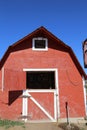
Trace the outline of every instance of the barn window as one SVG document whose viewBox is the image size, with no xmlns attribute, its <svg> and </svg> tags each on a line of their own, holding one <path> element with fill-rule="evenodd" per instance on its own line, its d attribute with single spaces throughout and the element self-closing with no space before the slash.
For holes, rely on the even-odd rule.
<svg viewBox="0 0 87 130">
<path fill-rule="evenodd" d="M 26 72 L 26 88 L 29 89 L 55 89 L 55 72 L 53 71 L 41 71 L 43 72 L 39 71 L 31 71 L 29 72 L 30 71 Z"/>
<path fill-rule="evenodd" d="M 44 50 L 42 51 L 48 50 L 48 45 L 47 38 L 37 37 L 39 38 L 33 38 L 32 45 L 32 49 L 35 50 L 39 50 L 37 51 L 42 50 Z"/>
</svg>

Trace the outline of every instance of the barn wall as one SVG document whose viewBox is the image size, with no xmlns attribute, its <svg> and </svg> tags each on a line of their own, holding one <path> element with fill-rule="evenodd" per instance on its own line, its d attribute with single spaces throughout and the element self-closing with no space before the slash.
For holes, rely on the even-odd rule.
<svg viewBox="0 0 87 130">
<path fill-rule="evenodd" d="M 66 115 L 65 102 L 68 102 L 70 109 L 70 117 L 80 117 L 85 116 L 84 99 L 82 83 L 82 78 L 77 69 L 73 61 L 68 53 L 63 51 L 64 50 L 58 50 L 59 48 L 60 47 L 55 44 L 57 43 L 51 43 L 53 42 L 49 41 L 49 47 L 48 51 L 41 51 L 43 52 L 36 51 L 32 51 L 31 47 L 31 43 L 30 42 L 30 47 L 25 49 L 20 50 L 20 49 L 15 51 L 11 53 L 10 54 L 6 61 L 4 66 L 5 70 L 5 77 L 4 82 L 5 86 L 5 90 L 8 91 L 15 90 L 13 91 L 26 89 L 26 74 L 27 73 L 23 72 L 23 68 L 30 68 L 34 69 L 38 68 L 57 68 L 58 70 L 59 95 L 60 113 L 60 117 L 65 117 Z M 16 112 L 14 109 L 14 105 L 12 104 L 10 104 L 11 108 L 11 110 Z M 19 103 L 19 99 L 18 98 L 16 101 L 15 99 L 15 103 Z M 26 44 L 29 44 L 27 41 Z M 10 114 L 14 115 L 13 114 L 13 113 Z M 55 49 L 54 47 L 55 45 Z M 7 94 L 8 96 L 8 93 Z"/>
<path fill-rule="evenodd" d="M 0 91 L 0 118 L 5 119 L 15 119 L 16 120 L 21 117 L 22 109 L 21 111 L 22 105 L 22 98 L 18 98 L 17 95 L 19 95 L 23 94 L 22 93 L 21 91 L 20 94 L 18 93 L 20 92 L 16 92 L 15 98 L 16 97 L 17 97 L 15 102 L 15 100 L 13 101 L 9 101 L 9 92 L 7 91 L 2 91 L 4 92 Z"/>
</svg>

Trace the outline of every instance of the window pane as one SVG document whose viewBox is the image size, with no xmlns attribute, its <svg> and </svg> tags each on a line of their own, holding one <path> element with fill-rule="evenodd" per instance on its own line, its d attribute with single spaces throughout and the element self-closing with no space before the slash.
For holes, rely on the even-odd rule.
<svg viewBox="0 0 87 130">
<path fill-rule="evenodd" d="M 45 48 L 46 45 L 45 44 L 46 41 L 44 40 L 35 40 L 35 48 Z"/>
<path fill-rule="evenodd" d="M 36 72 L 27 72 L 27 88 L 32 89 L 55 89 L 55 75 L 54 77 L 55 72 L 51 71 L 52 72 L 48 72 L 44 71 L 46 72 L 42 72 L 36 71 L 38 72 L 34 71 Z"/>
</svg>

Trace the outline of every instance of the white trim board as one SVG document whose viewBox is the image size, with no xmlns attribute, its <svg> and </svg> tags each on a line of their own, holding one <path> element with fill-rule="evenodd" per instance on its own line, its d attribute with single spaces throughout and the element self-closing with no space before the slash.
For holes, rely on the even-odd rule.
<svg viewBox="0 0 87 130">
<path fill-rule="evenodd" d="M 32 69 L 33 68 L 24 68 L 23 71 L 57 71 L 59 69 L 55 68 L 39 68 L 41 69 L 36 68 Z"/>
<path fill-rule="evenodd" d="M 57 90 L 53 89 L 28 89 L 25 91 L 30 92 L 35 92 L 35 93 L 37 92 L 40 93 L 38 92 L 42 93 L 40 92 L 46 93 L 50 92 L 51 93 L 55 92 Z"/>
</svg>

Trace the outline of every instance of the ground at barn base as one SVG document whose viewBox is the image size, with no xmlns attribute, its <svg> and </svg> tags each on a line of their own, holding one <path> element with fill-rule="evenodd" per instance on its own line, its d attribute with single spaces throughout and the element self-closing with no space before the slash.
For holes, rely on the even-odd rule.
<svg viewBox="0 0 87 130">
<path fill-rule="evenodd" d="M 37 123 L 29 121 L 25 122 L 21 120 L 22 121 L 15 121 L 3 119 L 0 119 L 0 130 L 87 130 L 87 120 L 82 119 L 74 120 L 76 119 L 71 120 L 70 118 L 68 123 L 67 121 L 69 120 L 63 120 L 63 119 L 57 122 L 35 122 Z"/>
<path fill-rule="evenodd" d="M 87 125 L 83 123 L 79 124 L 71 124 L 67 125 L 67 123 L 24 123 L 24 127 L 20 126 L 12 126 L 8 128 L 4 127 L 0 127 L 0 130 L 87 130 Z"/>
</svg>

